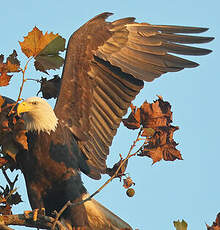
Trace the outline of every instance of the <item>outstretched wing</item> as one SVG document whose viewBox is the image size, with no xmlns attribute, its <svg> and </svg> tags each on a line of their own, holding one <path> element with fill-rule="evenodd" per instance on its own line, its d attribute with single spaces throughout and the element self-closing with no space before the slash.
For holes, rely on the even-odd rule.
<svg viewBox="0 0 220 230">
<path fill-rule="evenodd" d="M 92 170 L 89 176 L 97 179 L 100 178 L 100 173 L 104 173 L 106 168 L 106 158 L 109 152 L 109 148 L 116 133 L 118 127 L 131 102 L 143 87 L 145 81 L 151 81 L 167 72 L 175 72 L 184 69 L 198 66 L 197 63 L 175 56 L 172 54 L 195 55 L 204 55 L 212 52 L 207 49 L 193 47 L 182 44 L 201 43 L 205 43 L 214 39 L 210 37 L 193 36 L 184 34 L 207 32 L 207 28 L 152 25 L 145 23 L 136 23 L 133 17 L 125 18 L 111 22 L 104 21 L 112 13 L 103 13 L 90 20 L 72 35 L 69 41 L 62 78 L 61 90 L 55 107 L 55 111 L 60 121 L 70 128 L 73 133 L 78 139 L 81 150 L 86 157 L 88 164 Z"/>
</svg>

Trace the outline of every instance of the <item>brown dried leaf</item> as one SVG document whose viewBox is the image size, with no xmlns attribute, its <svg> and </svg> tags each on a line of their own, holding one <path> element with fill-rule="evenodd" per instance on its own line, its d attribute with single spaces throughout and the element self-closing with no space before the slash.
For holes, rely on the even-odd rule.
<svg viewBox="0 0 220 230">
<path fill-rule="evenodd" d="M 207 230 L 220 230 L 220 213 L 218 213 L 216 217 L 215 223 L 214 221 L 212 225 L 213 226 L 205 225 L 207 226 Z"/>
<path fill-rule="evenodd" d="M 6 63 L 3 63 L 4 57 L 4 55 L 0 55 L 0 86 L 6 86 L 8 85 L 10 80 L 12 76 L 13 75 L 8 75 L 8 73 L 15 72 L 19 72 L 20 70 L 20 63 L 16 57 L 17 57 L 17 54 L 15 50 L 14 50 L 12 54 L 8 56 Z"/>
<path fill-rule="evenodd" d="M 0 168 L 5 165 L 8 161 L 3 157 L 0 157 Z"/>
<path fill-rule="evenodd" d="M 12 76 L 13 75 L 9 75 L 5 72 L 0 72 L 0 87 L 9 85 L 10 80 Z"/>
<path fill-rule="evenodd" d="M 181 157 L 180 151 L 175 148 L 176 144 L 175 142 L 173 143 L 167 144 L 163 146 L 163 159 L 166 161 L 173 161 L 177 159 L 182 160 L 183 160 L 182 155 Z"/>
<path fill-rule="evenodd" d="M 171 107 L 168 102 L 163 101 L 162 97 L 158 97 L 160 98 L 152 103 L 144 102 L 141 107 L 140 117 L 141 125 L 143 128 L 142 136 L 146 137 L 144 148 L 142 150 L 138 155 L 141 156 L 147 156 L 153 159 L 153 164 L 162 159 L 168 161 L 172 161 L 178 159 L 182 160 L 182 157 L 180 153 L 176 148 L 177 144 L 173 139 L 173 133 L 180 128 L 170 125 L 172 121 L 172 116 Z"/>
<path fill-rule="evenodd" d="M 141 136 L 150 137 L 154 135 L 155 131 L 153 128 L 143 128 L 143 132 L 142 132 Z"/>
<path fill-rule="evenodd" d="M 9 205 L 8 204 L 0 206 L 0 214 L 5 215 L 11 215 L 12 213 L 11 208 L 13 208 Z"/>
<path fill-rule="evenodd" d="M 17 54 L 16 50 L 13 50 L 13 53 L 9 55 L 9 57 L 7 59 L 7 63 L 10 62 L 12 64 L 17 66 L 18 68 L 20 66 L 20 62 L 17 58 Z M 14 72 L 13 70 L 12 72 Z"/>
<path fill-rule="evenodd" d="M 160 142 L 160 138 L 156 138 L 152 140 L 155 142 L 151 142 L 151 138 L 150 141 L 150 142 L 146 145 L 144 147 L 141 152 L 141 153 L 138 154 L 138 156 L 147 156 L 151 158 L 152 158 L 153 162 L 152 164 L 153 164 L 163 159 L 166 161 L 173 161 L 177 159 L 182 160 L 182 157 L 179 150 L 176 149 L 177 144 L 173 139 L 172 141 L 161 145 Z M 161 139 L 164 140 L 164 138 Z"/>
<path fill-rule="evenodd" d="M 17 192 L 15 193 L 10 195 L 7 200 L 7 204 L 11 205 L 15 205 L 21 203 L 19 202 L 23 202 L 22 201 L 20 194 Z"/>
<path fill-rule="evenodd" d="M 131 177 L 128 176 L 127 178 L 123 179 L 123 187 L 127 189 L 128 188 L 132 186 L 132 185 L 136 185 L 135 184 L 131 178 Z"/>
<path fill-rule="evenodd" d="M 119 160 L 120 161 L 115 164 L 114 165 L 112 168 L 107 168 L 106 170 L 106 174 L 107 174 L 111 177 L 115 174 L 121 164 L 123 160 L 122 158 Z M 121 179 L 122 176 L 126 174 L 124 174 L 125 172 L 127 167 L 128 161 L 126 161 L 120 169 L 116 177 L 119 177 Z"/>
<path fill-rule="evenodd" d="M 140 108 L 137 108 L 137 110 L 135 105 L 134 107 L 132 103 L 131 106 L 130 106 L 132 110 L 132 111 L 128 117 L 129 118 L 123 119 L 122 120 L 123 124 L 129 129 L 136 129 L 140 128 Z"/>
<path fill-rule="evenodd" d="M 172 121 L 172 116 L 171 107 L 169 103 L 164 101 L 160 98 L 157 100 L 153 102 L 155 103 L 152 103 L 144 102 L 141 107 L 141 125 L 145 128 L 152 128 L 160 126 L 165 126 Z"/>
<path fill-rule="evenodd" d="M 153 164 L 163 159 L 163 151 L 161 147 L 159 146 L 155 148 L 151 148 L 146 145 L 145 145 L 141 152 L 141 153 L 138 154 L 138 156 L 145 156 L 149 157 L 153 160 L 152 164 Z"/>
<path fill-rule="evenodd" d="M 57 75 L 55 75 L 53 79 L 47 80 L 46 78 L 42 78 L 41 81 L 41 87 L 38 93 L 37 92 L 37 96 L 40 92 L 42 92 L 43 98 L 48 99 L 52 98 L 56 98 L 58 97 L 61 83 L 61 78 Z"/>
<path fill-rule="evenodd" d="M 9 73 L 12 72 L 19 72 L 20 70 L 18 65 L 14 64 L 13 64 L 9 61 L 7 61 L 7 68 Z"/>
</svg>

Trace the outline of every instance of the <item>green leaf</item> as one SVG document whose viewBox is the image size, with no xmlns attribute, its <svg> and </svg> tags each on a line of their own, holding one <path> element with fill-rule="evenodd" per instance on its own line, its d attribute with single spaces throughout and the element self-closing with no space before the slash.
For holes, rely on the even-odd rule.
<svg viewBox="0 0 220 230">
<path fill-rule="evenodd" d="M 58 52 L 63 52 L 65 49 L 65 42 L 66 40 L 60 36 L 57 37 L 48 44 L 37 56 L 44 55 L 52 55 L 60 53 Z"/>
<path fill-rule="evenodd" d="M 54 70 L 59 68 L 64 64 L 64 60 L 63 58 L 59 56 L 59 52 L 61 51 L 61 52 L 65 50 L 65 39 L 60 36 L 58 36 L 50 42 L 35 58 L 35 63 L 34 63 L 36 70 L 43 71 L 41 72 L 47 73 L 47 70 L 53 69 Z"/>
<path fill-rule="evenodd" d="M 177 230 L 187 230 L 187 224 L 183 219 L 180 223 L 179 219 L 178 221 L 175 221 L 173 222 L 176 229 Z"/>
<path fill-rule="evenodd" d="M 46 69 L 47 70 L 53 69 L 54 70 L 59 68 L 63 65 L 64 61 L 64 59 L 58 55 L 56 54 L 54 55 L 46 56 L 40 55 L 35 58 L 35 62 L 34 63 L 36 70 L 43 71 L 41 72 L 47 73 Z"/>
</svg>

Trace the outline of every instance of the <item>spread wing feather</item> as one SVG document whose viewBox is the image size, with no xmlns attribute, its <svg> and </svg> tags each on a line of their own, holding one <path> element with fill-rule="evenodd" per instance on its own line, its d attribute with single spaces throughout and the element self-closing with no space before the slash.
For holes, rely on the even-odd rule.
<svg viewBox="0 0 220 230">
<path fill-rule="evenodd" d="M 193 36 L 187 34 L 205 32 L 207 28 L 176 26 L 151 25 L 146 23 L 136 23 L 133 17 L 120 19 L 113 22 L 106 22 L 105 19 L 112 13 L 103 13 L 90 20 L 72 35 L 69 41 L 62 78 L 62 83 L 60 93 L 55 108 L 55 112 L 60 120 L 64 125 L 68 126 L 77 139 L 82 152 L 85 156 L 90 169 L 89 176 L 96 179 L 100 178 L 100 174 L 105 172 L 106 166 L 106 159 L 109 152 L 109 148 L 116 133 L 118 127 L 131 102 L 143 87 L 143 81 L 151 81 L 167 72 L 175 72 L 183 69 L 199 66 L 195 62 L 175 56 L 172 54 L 189 55 L 205 55 L 211 52 L 210 50 L 186 45 L 187 44 L 194 44 L 205 43 L 214 39 L 211 37 Z"/>
</svg>

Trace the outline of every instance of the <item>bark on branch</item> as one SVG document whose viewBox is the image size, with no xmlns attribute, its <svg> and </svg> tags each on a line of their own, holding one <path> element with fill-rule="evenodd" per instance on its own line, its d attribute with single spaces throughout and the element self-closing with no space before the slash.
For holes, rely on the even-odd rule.
<svg viewBox="0 0 220 230">
<path fill-rule="evenodd" d="M 21 226 L 37 228 L 44 229 L 51 229 L 52 226 L 55 220 L 54 218 L 48 216 L 38 215 L 37 219 L 35 222 L 33 219 L 33 213 L 31 213 L 27 215 L 22 214 L 14 215 L 4 215 L 0 216 L 0 230 L 8 229 L 12 229 L 11 228 L 7 228 L 8 225 L 17 225 Z M 67 230 L 65 226 L 60 222 L 58 221 L 56 221 L 56 230 Z"/>
</svg>

